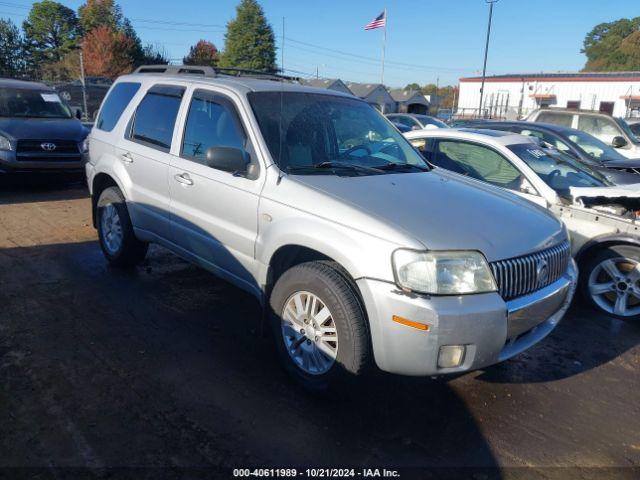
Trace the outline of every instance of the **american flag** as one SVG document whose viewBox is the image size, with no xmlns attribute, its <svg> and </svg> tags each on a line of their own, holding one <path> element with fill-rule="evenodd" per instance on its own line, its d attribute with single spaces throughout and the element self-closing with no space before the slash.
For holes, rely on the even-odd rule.
<svg viewBox="0 0 640 480">
<path fill-rule="evenodd" d="M 369 30 L 384 27 L 386 24 L 386 10 L 385 10 L 373 20 L 367 24 L 364 28 L 365 30 Z"/>
</svg>

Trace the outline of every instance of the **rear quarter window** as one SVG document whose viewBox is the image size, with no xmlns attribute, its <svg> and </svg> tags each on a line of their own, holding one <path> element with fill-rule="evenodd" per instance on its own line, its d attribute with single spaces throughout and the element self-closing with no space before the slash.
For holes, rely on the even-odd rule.
<svg viewBox="0 0 640 480">
<path fill-rule="evenodd" d="M 122 82 L 115 85 L 106 98 L 96 122 L 96 128 L 109 132 L 113 129 L 131 100 L 140 88 L 141 83 L 126 82 Z"/>
</svg>

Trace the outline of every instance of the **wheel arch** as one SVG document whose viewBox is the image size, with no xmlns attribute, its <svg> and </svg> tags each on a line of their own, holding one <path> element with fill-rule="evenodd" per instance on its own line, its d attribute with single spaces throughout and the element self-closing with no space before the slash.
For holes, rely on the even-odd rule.
<svg viewBox="0 0 640 480">
<path fill-rule="evenodd" d="M 635 246 L 640 248 L 640 237 L 628 234 L 608 234 L 596 237 L 595 237 L 584 244 L 575 255 L 576 264 L 580 265 L 591 255 L 600 250 L 615 245 L 628 245 Z"/>
<path fill-rule="evenodd" d="M 92 218 L 93 226 L 96 227 L 96 209 L 98 200 L 102 192 L 107 188 L 114 186 L 119 188 L 123 193 L 124 191 L 122 187 L 115 179 L 112 175 L 104 172 L 100 172 L 93 177 L 91 189 L 92 195 L 91 194 L 92 208 Z"/>
</svg>

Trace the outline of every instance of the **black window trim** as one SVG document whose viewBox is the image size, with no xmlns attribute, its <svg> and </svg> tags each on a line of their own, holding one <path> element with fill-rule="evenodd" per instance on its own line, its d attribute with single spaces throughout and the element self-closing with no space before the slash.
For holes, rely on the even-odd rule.
<svg viewBox="0 0 640 480">
<path fill-rule="evenodd" d="M 172 133 L 172 141 L 176 125 L 178 123 L 180 110 L 187 86 L 167 84 L 153 84 L 144 94 L 144 95 L 138 103 L 126 127 L 124 136 L 126 140 L 166 153 L 170 153 L 172 143 L 168 147 L 133 136 L 133 131 L 138 110 L 143 101 L 149 94 L 177 98 L 181 100 L 177 110 Z"/>
<path fill-rule="evenodd" d="M 216 91 L 199 88 L 193 91 L 190 98 L 187 106 L 186 113 L 182 128 L 182 135 L 180 141 L 180 148 L 179 157 L 195 163 L 202 164 L 196 157 L 184 153 L 184 144 L 191 106 L 194 99 L 213 102 L 229 109 L 233 120 L 236 126 L 239 130 L 244 138 L 243 148 L 249 153 L 252 163 L 255 163 L 255 152 L 248 134 L 244 126 L 237 108 L 234 102 L 226 95 Z"/>
<path fill-rule="evenodd" d="M 512 161 L 501 152 L 491 145 L 471 140 L 454 138 L 440 137 L 434 139 L 433 152 L 436 156 L 441 141 L 454 141 L 460 143 L 464 143 L 487 148 L 497 154 L 510 164 L 516 171 L 520 172 L 521 176 L 529 183 L 536 192 L 538 196 L 544 198 L 535 186 L 521 170 L 514 165 Z M 485 180 L 481 180 L 470 176 L 465 176 L 466 178 L 470 178 L 479 182 L 516 193 L 514 190 L 494 184 Z M 523 192 L 518 192 L 521 193 L 527 193 Z"/>
</svg>

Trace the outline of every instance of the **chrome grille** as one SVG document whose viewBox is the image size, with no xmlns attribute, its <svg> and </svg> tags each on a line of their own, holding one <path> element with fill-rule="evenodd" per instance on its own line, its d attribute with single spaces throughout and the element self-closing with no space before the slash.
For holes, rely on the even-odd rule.
<svg viewBox="0 0 640 480">
<path fill-rule="evenodd" d="M 525 295 L 540 289 L 556 281 L 566 272 L 571 253 L 569 242 L 564 242 L 556 246 L 531 254 L 510 259 L 493 262 L 490 265 L 500 293 L 504 300 L 508 300 Z M 538 278 L 542 265 L 546 262 L 547 275 L 541 274 L 542 278 Z"/>
</svg>

